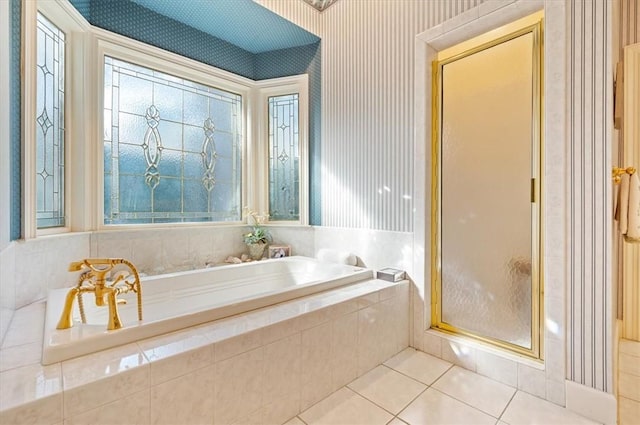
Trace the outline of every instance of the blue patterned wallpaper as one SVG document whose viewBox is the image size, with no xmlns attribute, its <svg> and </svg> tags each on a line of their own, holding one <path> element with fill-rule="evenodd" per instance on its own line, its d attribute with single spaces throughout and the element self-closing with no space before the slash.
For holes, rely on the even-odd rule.
<svg viewBox="0 0 640 425">
<path fill-rule="evenodd" d="M 10 65 L 11 74 L 10 83 L 10 160 L 11 167 L 10 174 L 10 240 L 18 240 L 21 236 L 21 132 L 21 36 L 21 0 L 11 0 L 10 10 L 11 40 Z"/>
<path fill-rule="evenodd" d="M 91 1 L 89 20 L 91 24 L 105 29 L 161 48 L 248 78 L 253 78 L 253 54 L 225 41 L 154 12 L 127 0 L 112 0 L 108 1 Z"/>
<path fill-rule="evenodd" d="M 91 0 L 69 0 L 72 4 L 87 20 L 90 15 L 90 10 Z"/>
<path fill-rule="evenodd" d="M 310 212 L 309 221 L 311 225 L 321 225 L 321 192 L 320 188 L 321 176 L 321 152 L 320 148 L 321 140 L 321 41 L 311 45 L 279 50 L 257 54 L 254 69 L 255 79 L 259 80 L 280 77 L 297 75 L 305 73 L 309 75 L 309 173 L 310 180 L 309 185 L 309 208 Z"/>
<path fill-rule="evenodd" d="M 318 37 L 282 17 L 252 0 L 183 1 L 176 8 L 176 0 L 130 0 L 139 5 L 213 36 L 224 40 L 252 53 L 259 53 L 312 44 L 320 41 Z"/>
</svg>

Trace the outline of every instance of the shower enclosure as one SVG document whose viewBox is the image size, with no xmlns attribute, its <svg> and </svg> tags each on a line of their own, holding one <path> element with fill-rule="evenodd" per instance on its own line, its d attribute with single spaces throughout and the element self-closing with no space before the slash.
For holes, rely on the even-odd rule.
<svg viewBox="0 0 640 425">
<path fill-rule="evenodd" d="M 433 64 L 433 94 L 432 252 L 432 326 L 447 332 L 462 334 L 536 358 L 541 358 L 540 335 L 541 300 L 540 201 L 542 143 L 541 136 L 542 15 L 536 14 L 440 52 Z"/>
</svg>

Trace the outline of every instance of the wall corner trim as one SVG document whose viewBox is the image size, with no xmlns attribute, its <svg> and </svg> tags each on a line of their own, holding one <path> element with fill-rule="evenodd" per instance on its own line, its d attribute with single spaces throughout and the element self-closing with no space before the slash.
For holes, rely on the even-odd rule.
<svg viewBox="0 0 640 425">
<path fill-rule="evenodd" d="M 617 422 L 617 402 L 614 394 L 603 392 L 581 384 L 571 381 L 565 380 L 566 408 L 580 415 L 595 421 L 609 425 L 615 425 Z"/>
</svg>

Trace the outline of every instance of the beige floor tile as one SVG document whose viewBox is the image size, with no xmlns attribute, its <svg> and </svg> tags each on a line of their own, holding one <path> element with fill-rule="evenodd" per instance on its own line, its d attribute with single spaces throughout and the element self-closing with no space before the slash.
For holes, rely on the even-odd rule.
<svg viewBox="0 0 640 425">
<path fill-rule="evenodd" d="M 497 418 L 500 416 L 516 391 L 514 388 L 477 374 L 464 369 L 458 366 L 454 366 L 435 382 L 432 387 L 454 398 L 470 405 Z"/>
<path fill-rule="evenodd" d="M 619 347 L 619 352 L 628 354 L 636 357 L 640 357 L 640 342 L 636 341 L 626 340 L 622 339 L 624 340 L 620 340 Z"/>
<path fill-rule="evenodd" d="M 299 415 L 299 416 L 307 425 L 383 425 L 388 423 L 394 417 L 382 409 L 346 387 L 344 387 L 337 391 Z"/>
<path fill-rule="evenodd" d="M 298 417 L 294 417 L 284 424 L 282 425 L 305 425 Z"/>
<path fill-rule="evenodd" d="M 640 376 L 640 357 L 633 356 L 625 353 L 619 353 L 619 369 L 620 373 L 625 373 L 637 376 Z"/>
<path fill-rule="evenodd" d="M 411 425 L 438 424 L 455 424 L 466 425 L 470 424 L 479 425 L 492 425 L 496 422 L 495 418 L 469 406 L 442 393 L 434 389 L 430 388 L 424 392 L 404 410 L 398 416 L 404 421 Z"/>
<path fill-rule="evenodd" d="M 414 380 L 385 366 L 381 365 L 349 384 L 348 387 L 391 413 L 396 414 L 409 404 L 414 398 L 427 388 L 425 385 Z"/>
<path fill-rule="evenodd" d="M 501 418 L 501 420 L 511 425 L 538 424 L 551 424 L 560 425 L 567 424 L 576 425 L 580 424 L 589 425 L 595 424 L 595 422 L 578 415 L 564 408 L 521 391 L 518 391 L 508 406 Z"/>
<path fill-rule="evenodd" d="M 630 375 L 632 374 L 624 373 L 620 372 L 618 378 L 618 393 L 620 396 L 628 398 L 636 401 L 640 401 L 640 376 Z"/>
<path fill-rule="evenodd" d="M 425 384 L 430 385 L 451 367 L 452 364 L 422 352 L 416 350 L 412 348 L 408 348 L 383 363 L 387 366 Z"/>
<path fill-rule="evenodd" d="M 619 397 L 618 401 L 619 417 L 619 425 L 632 425 L 637 424 L 640 420 L 640 402 L 639 402 L 622 397 Z"/>
<path fill-rule="evenodd" d="M 406 422 L 403 421 L 396 417 L 390 422 L 386 425 L 407 425 Z"/>
</svg>

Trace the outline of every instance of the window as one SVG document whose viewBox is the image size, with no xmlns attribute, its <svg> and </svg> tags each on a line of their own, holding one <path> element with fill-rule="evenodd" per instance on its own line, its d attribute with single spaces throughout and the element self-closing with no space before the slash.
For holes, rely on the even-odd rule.
<svg viewBox="0 0 640 425">
<path fill-rule="evenodd" d="M 308 76 L 304 75 L 255 81 L 107 31 L 94 28 L 80 17 L 69 2 L 23 2 L 25 45 L 22 56 L 25 71 L 22 107 L 22 116 L 33 117 L 22 122 L 23 161 L 22 234 L 25 239 L 62 232 L 110 229 L 124 225 L 142 226 L 186 223 L 207 224 L 242 224 L 242 207 L 271 212 L 273 222 L 307 224 L 307 152 Z"/>
<path fill-rule="evenodd" d="M 286 95 L 274 96 L 268 98 L 269 112 L 269 209 L 270 221 L 296 221 L 300 219 L 300 204 L 299 200 L 300 186 L 300 168 L 298 104 L 298 93 Z"/>
<path fill-rule="evenodd" d="M 36 224 L 39 229 L 65 226 L 65 106 L 65 33 L 38 12 L 37 19 L 37 63 L 36 128 L 35 176 L 36 184 Z"/>
<path fill-rule="evenodd" d="M 104 66 L 104 224 L 240 221 L 242 204 L 241 187 L 242 168 L 242 99 L 240 95 L 106 56 Z"/>
</svg>

